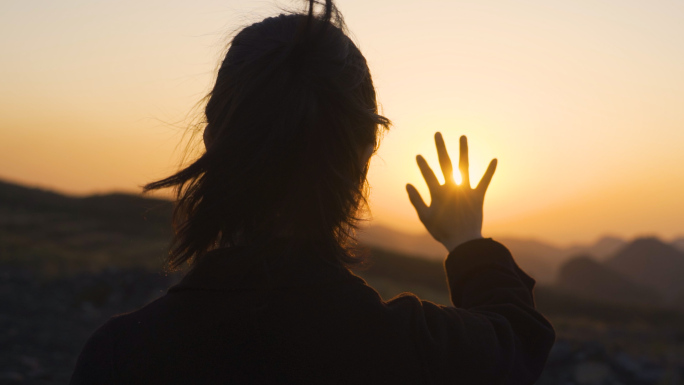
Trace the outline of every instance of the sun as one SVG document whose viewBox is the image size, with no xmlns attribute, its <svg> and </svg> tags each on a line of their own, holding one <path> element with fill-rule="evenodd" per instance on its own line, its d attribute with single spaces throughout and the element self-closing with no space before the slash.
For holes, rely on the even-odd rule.
<svg viewBox="0 0 684 385">
<path fill-rule="evenodd" d="M 454 181 L 457 185 L 461 185 L 462 181 L 462 177 L 460 171 L 458 170 L 453 170 L 453 177 Z"/>
</svg>

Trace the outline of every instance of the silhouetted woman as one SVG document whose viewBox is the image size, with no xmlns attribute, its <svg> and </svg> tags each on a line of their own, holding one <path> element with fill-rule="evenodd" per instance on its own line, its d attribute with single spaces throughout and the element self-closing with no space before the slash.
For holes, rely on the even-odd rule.
<svg viewBox="0 0 684 385">
<path fill-rule="evenodd" d="M 243 29 L 232 41 L 206 105 L 205 151 L 196 161 L 174 175 L 146 186 L 145 191 L 175 186 L 177 194 L 174 222 L 175 233 L 168 263 L 173 269 L 189 263 L 192 267 L 182 281 L 161 298 L 132 313 L 114 317 L 92 335 L 80 356 L 71 384 L 444 384 L 532 384 L 539 375 L 555 336 L 551 325 L 535 310 L 532 293 L 534 281 L 518 268 L 505 246 L 481 236 L 483 197 L 497 165 L 494 160 L 475 189 L 469 187 L 467 143 L 462 136 L 459 163 L 463 184 L 454 184 L 451 163 L 440 134 L 436 135 L 437 150 L 446 183 L 441 185 L 422 156 L 417 162 L 431 192 L 431 205 L 427 206 L 413 186 L 407 185 L 409 197 L 428 231 L 449 250 L 445 266 L 453 307 L 440 306 L 407 293 L 386 302 L 370 287 L 347 269 L 358 260 L 349 250 L 358 208 L 363 204 L 369 158 L 377 148 L 379 136 L 390 122 L 378 113 L 374 87 L 364 56 L 347 36 L 341 17 L 329 0 L 319 16 L 310 0 L 308 14 L 288 14 L 266 19 Z"/>
</svg>

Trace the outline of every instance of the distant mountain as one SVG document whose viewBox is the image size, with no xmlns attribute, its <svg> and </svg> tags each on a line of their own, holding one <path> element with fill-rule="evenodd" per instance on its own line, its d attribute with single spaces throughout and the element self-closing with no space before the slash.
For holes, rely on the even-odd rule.
<svg viewBox="0 0 684 385">
<path fill-rule="evenodd" d="M 61 207 L 71 207 L 76 199 L 67 197 L 61 194 L 36 188 L 27 187 L 0 180 L 0 207 L 17 209 L 24 208 L 32 210 L 48 210 Z"/>
<path fill-rule="evenodd" d="M 562 265 L 558 274 L 557 287 L 578 296 L 594 300 L 608 301 L 618 303 L 652 305 L 660 302 L 660 297 L 654 290 L 636 283 L 599 262 L 593 257 L 584 255 L 572 258 Z"/>
<path fill-rule="evenodd" d="M 153 199 L 135 195 L 118 193 L 83 197 L 71 197 L 40 189 L 26 187 L 0 181 L 0 263 L 36 268 L 49 274 L 67 274 L 83 271 L 96 271 L 108 266 L 145 266 L 160 268 L 167 252 L 171 234 L 171 218 L 172 204 L 169 200 Z"/>
<path fill-rule="evenodd" d="M 172 204 L 169 200 L 150 198 L 131 194 L 115 193 L 82 197 L 72 197 L 36 188 L 26 187 L 6 182 L 0 181 L 0 226 L 8 226 L 17 231 L 19 227 L 35 229 L 53 227 L 57 224 L 66 229 L 75 225 L 86 226 L 93 230 L 112 231 L 135 235 L 144 235 L 150 232 L 157 234 L 163 226 L 165 234 L 169 232 Z"/>
<path fill-rule="evenodd" d="M 676 248 L 684 252 L 684 236 L 677 238 L 671 243 L 675 248 Z"/>
<path fill-rule="evenodd" d="M 14 259 L 53 253 L 58 249 L 65 255 L 82 256 L 93 256 L 93 250 L 107 250 L 106 255 L 97 258 L 111 260 L 128 258 L 131 262 L 146 255 L 163 256 L 166 252 L 171 233 L 171 221 L 172 201 L 150 198 L 137 195 L 116 193 L 83 197 L 72 197 L 53 192 L 0 181 L 0 259 L 10 254 Z M 605 237 L 593 244 L 563 248 L 532 239 L 495 237 L 508 247 L 519 265 L 540 283 L 552 284 L 561 265 L 573 255 L 586 253 L 603 257 L 614 254 L 616 249 L 625 245 L 625 241 L 614 237 Z M 427 258 L 439 262 L 447 255 L 447 251 L 426 232 L 419 234 L 409 234 L 380 226 L 369 226 L 359 231 L 358 238 L 361 243 L 374 249 L 381 249 L 400 254 Z M 618 258 L 614 269 L 633 281 L 646 285 L 656 285 L 659 291 L 677 287 L 679 280 L 673 277 L 683 271 L 671 263 L 663 262 L 661 270 L 650 272 L 649 278 L 637 279 L 632 275 L 640 273 L 639 264 L 629 258 L 631 247 L 622 247 L 627 256 Z M 665 259 L 677 249 L 673 247 L 666 248 Z M 674 242 L 684 246 L 684 237 Z M 620 258 L 628 258 L 628 263 L 622 263 Z M 661 252 L 652 250 L 647 255 Z M 670 258 L 679 261 L 682 256 Z M 623 264 L 625 271 L 619 270 Z"/>
<path fill-rule="evenodd" d="M 422 234 L 409 234 L 381 226 L 375 226 L 371 225 L 360 230 L 357 235 L 358 241 L 365 245 L 387 250 L 398 253 L 425 257 L 430 259 L 443 260 L 447 254 L 447 250 L 426 232 Z M 533 239 L 495 238 L 509 248 L 520 266 L 538 281 L 544 283 L 551 283 L 559 266 L 563 261 L 564 250 Z"/>
<path fill-rule="evenodd" d="M 425 257 L 442 261 L 447 255 L 447 250 L 438 242 L 431 237 L 426 231 L 420 234 L 410 234 L 381 226 L 370 225 L 357 232 L 357 239 L 363 244 L 399 253 Z M 504 238 L 496 238 L 496 240 L 506 245 L 522 268 L 532 270 L 532 274 L 543 276 L 542 280 L 549 281 L 560 264 L 565 254 L 564 250 L 536 240 L 530 239 Z"/>
<path fill-rule="evenodd" d="M 647 286 L 656 290 L 668 301 L 673 301 L 684 293 L 684 253 L 673 246 L 665 243 L 656 238 L 640 238 L 627 245 L 614 256 L 605 261 L 607 266 L 637 283 Z"/>
<path fill-rule="evenodd" d="M 537 281 L 541 283 L 548 284 L 555 282 L 558 269 L 565 259 L 565 251 L 559 247 L 553 246 L 543 242 L 531 239 L 501 238 L 494 238 L 505 245 L 511 252 L 518 265 Z"/>
<path fill-rule="evenodd" d="M 627 241 L 621 238 L 612 236 L 604 236 L 594 243 L 595 244 L 572 246 L 564 251 L 569 255 L 574 255 L 585 254 L 591 256 L 600 260 L 604 260 L 611 257 L 628 243 Z"/>
<path fill-rule="evenodd" d="M 360 243 L 368 246 L 372 246 L 400 253 L 425 257 L 432 259 L 441 260 L 446 257 L 447 251 L 443 246 L 435 240 L 426 232 L 419 234 L 410 234 L 381 226 L 371 225 L 361 228 L 357 233 L 357 238 Z"/>
<path fill-rule="evenodd" d="M 423 258 L 392 252 L 386 250 L 373 248 L 370 252 L 371 257 L 366 265 L 357 271 L 360 273 L 373 276 L 390 277 L 394 280 L 406 283 L 418 285 L 442 292 L 446 294 L 448 290 L 446 276 L 442 262 L 436 260 Z"/>
</svg>

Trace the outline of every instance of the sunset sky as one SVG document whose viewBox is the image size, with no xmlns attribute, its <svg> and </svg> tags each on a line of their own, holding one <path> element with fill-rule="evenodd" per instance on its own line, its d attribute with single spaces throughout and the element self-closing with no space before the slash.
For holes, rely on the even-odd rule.
<svg viewBox="0 0 684 385">
<path fill-rule="evenodd" d="M 414 158 L 420 153 L 437 169 L 433 132 L 442 131 L 453 158 L 457 158 L 458 137 L 464 133 L 469 139 L 473 179 L 478 181 L 491 157 L 500 161 L 485 203 L 485 236 L 533 237 L 562 245 L 591 241 L 606 234 L 628 237 L 653 233 L 667 239 L 684 234 L 684 1 L 591 0 L 579 1 L 533 0 L 509 1 L 479 0 L 337 0 L 353 37 L 369 62 L 383 111 L 395 124 L 383 140 L 369 175 L 374 223 L 416 233 L 422 229 L 403 188 L 408 181 L 429 197 Z M 299 3 L 237 0 L 153 1 L 3 1 L 0 10 L 0 178 L 78 195 L 114 191 L 140 192 L 140 185 L 177 170 L 186 116 L 211 87 L 217 63 L 232 31 Z"/>
</svg>

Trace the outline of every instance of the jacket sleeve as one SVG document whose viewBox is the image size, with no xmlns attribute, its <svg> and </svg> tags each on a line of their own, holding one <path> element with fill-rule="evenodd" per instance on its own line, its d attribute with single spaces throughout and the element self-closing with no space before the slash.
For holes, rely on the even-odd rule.
<svg viewBox="0 0 684 385">
<path fill-rule="evenodd" d="M 110 328 L 111 320 L 102 326 L 89 338 L 80 354 L 70 381 L 70 385 L 101 384 L 113 384 L 113 345 L 114 339 L 111 334 Z"/>
<path fill-rule="evenodd" d="M 490 239 L 481 239 L 464 243 L 451 252 L 444 263 L 453 307 L 437 305 L 431 302 L 406 299 L 413 302 L 412 323 L 414 338 L 428 378 L 434 383 L 492 384 L 533 384 L 541 373 L 555 338 L 553 327 L 535 308 L 532 291 L 535 282 L 517 266 L 506 247 Z"/>
</svg>

